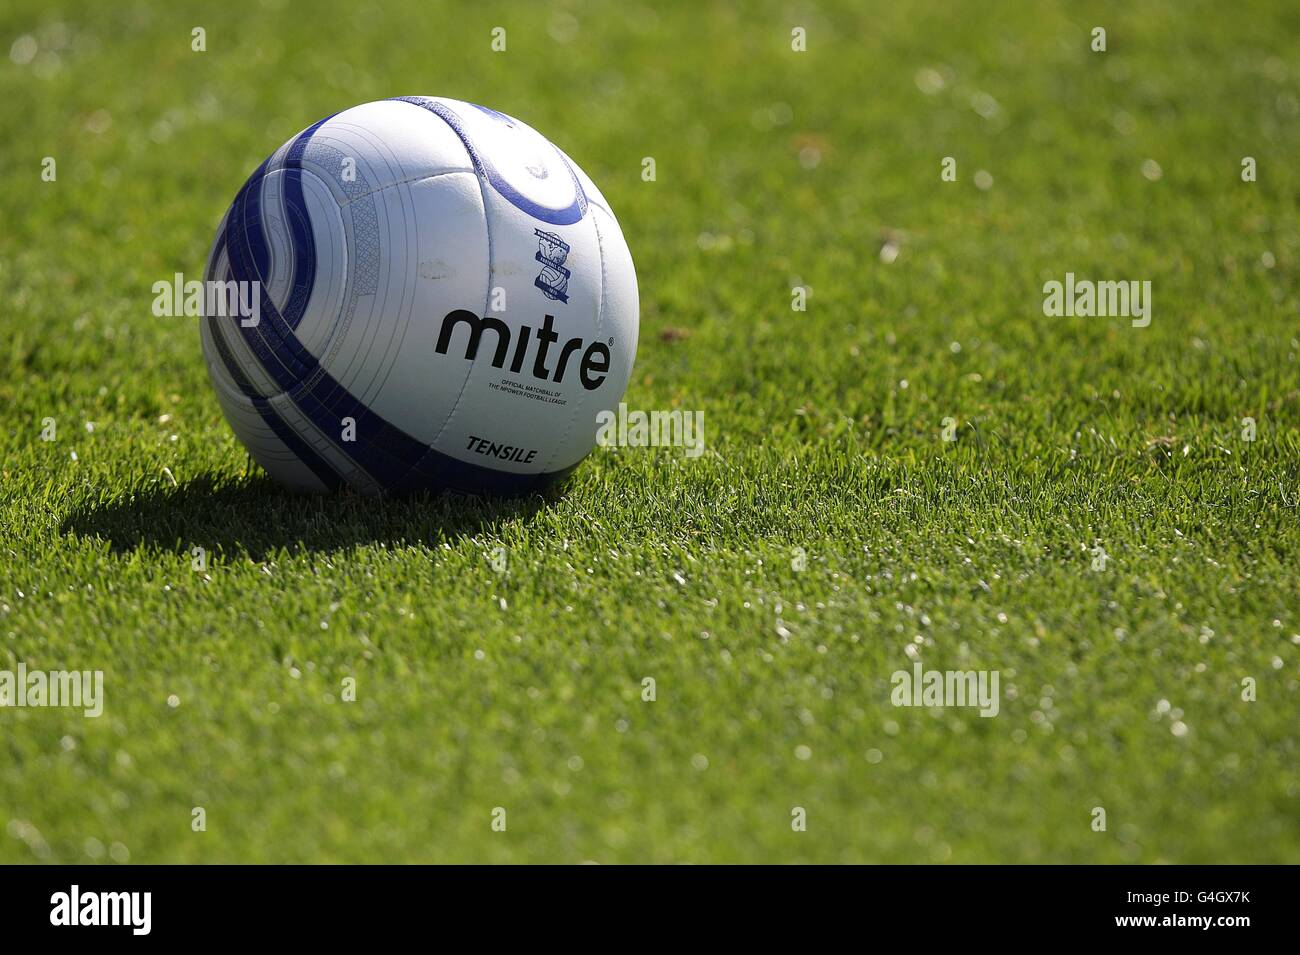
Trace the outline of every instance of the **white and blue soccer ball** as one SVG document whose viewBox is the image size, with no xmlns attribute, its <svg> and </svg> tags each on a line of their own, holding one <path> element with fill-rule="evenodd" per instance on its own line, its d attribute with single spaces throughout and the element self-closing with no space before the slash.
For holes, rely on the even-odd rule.
<svg viewBox="0 0 1300 955">
<path fill-rule="evenodd" d="M 410 96 L 360 105 L 314 124 L 286 143 L 253 173 L 222 220 L 208 263 L 208 282 L 258 283 L 259 306 L 248 315 L 209 315 L 202 320 L 202 347 L 225 417 L 255 460 L 278 481 L 293 488 L 319 490 L 348 486 L 370 493 L 450 488 L 473 493 L 524 493 L 544 488 L 572 470 L 595 445 L 597 415 L 616 408 L 628 385 L 638 338 L 638 291 L 633 263 L 618 222 L 596 186 L 563 152 L 527 125 L 495 110 L 445 98 Z"/>
</svg>

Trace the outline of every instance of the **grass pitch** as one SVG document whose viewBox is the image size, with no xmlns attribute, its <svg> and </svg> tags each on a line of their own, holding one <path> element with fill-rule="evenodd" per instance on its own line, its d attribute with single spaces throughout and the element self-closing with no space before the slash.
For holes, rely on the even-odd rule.
<svg viewBox="0 0 1300 955">
<path fill-rule="evenodd" d="M 106 711 L 96 720 L 66 709 L 0 708 L 0 861 L 1294 862 L 1300 859 L 1298 413 L 1300 9 L 1289 3 L 1040 3 L 472 4 L 101 4 L 14 0 L 0 17 L 0 409 L 0 669 L 103 669 Z M 598 449 L 559 495 L 511 502 L 294 497 L 249 465 L 207 384 L 194 319 L 153 317 L 151 284 L 201 270 L 219 216 L 255 164 L 301 127 L 351 104 L 407 93 L 447 94 L 518 114 L 583 165 L 614 205 L 638 265 L 644 316 L 630 407 L 703 410 L 707 451 Z M 1066 276 L 1152 281 L 1152 320 L 1044 316 L 1042 285 Z M 924 667 L 1000 672 L 1001 712 L 891 705 L 891 673 Z M 809 289 L 806 312 L 792 309 L 792 287 Z M 492 28 L 506 28 L 507 51 L 492 52 Z"/>
</svg>

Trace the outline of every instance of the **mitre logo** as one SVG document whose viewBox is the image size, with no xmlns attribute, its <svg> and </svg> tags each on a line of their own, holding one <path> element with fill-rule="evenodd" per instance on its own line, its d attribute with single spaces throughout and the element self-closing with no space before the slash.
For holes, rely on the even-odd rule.
<svg viewBox="0 0 1300 955">
<path fill-rule="evenodd" d="M 553 327 L 554 316 L 546 314 L 540 331 L 525 325 L 519 328 L 510 366 L 511 373 L 529 372 L 537 379 L 562 383 L 570 359 L 574 352 L 582 351 L 579 367 L 579 378 L 585 390 L 594 390 L 604 382 L 610 367 L 610 349 L 604 342 L 594 342 L 584 348 L 584 340 L 579 337 L 570 338 L 562 346 L 552 368 L 547 365 L 550 346 L 560 341 Z M 491 331 L 496 335 L 491 365 L 501 369 L 510 355 L 512 332 L 505 322 L 490 316 L 480 317 L 467 310 L 457 309 L 444 316 L 436 346 L 436 353 L 447 355 L 455 329 L 462 324 L 468 329 L 464 356 L 467 361 L 476 359 L 484 331 Z M 533 338 L 538 344 L 530 367 L 524 364 Z"/>
</svg>

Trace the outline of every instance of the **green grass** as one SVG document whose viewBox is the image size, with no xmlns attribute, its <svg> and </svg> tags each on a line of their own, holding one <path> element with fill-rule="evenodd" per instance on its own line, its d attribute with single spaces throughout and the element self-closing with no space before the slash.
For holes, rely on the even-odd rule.
<svg viewBox="0 0 1300 955">
<path fill-rule="evenodd" d="M 1300 9 L 1290 3 L 1072 3 L 800 4 L 584 4 L 362 5 L 100 4 L 18 0 L 0 10 L 0 55 L 23 34 L 39 42 L 32 63 L 0 63 L 0 667 L 104 669 L 107 704 L 98 720 L 60 709 L 0 709 L 0 861 L 1294 862 L 1300 859 L 1300 574 L 1297 270 L 1300 265 Z M 201 270 L 216 222 L 246 176 L 273 148 L 313 120 L 352 104 L 410 92 L 451 95 L 511 111 L 551 137 L 591 173 L 618 213 L 639 269 L 643 315 L 632 407 L 703 409 L 708 450 L 598 450 L 559 494 L 512 503 L 293 497 L 248 464 L 208 385 L 194 320 L 152 317 L 152 282 Z M 927 667 L 1000 671 L 1002 712 L 892 707 L 890 674 L 911 667 L 910 646 Z M 1153 321 L 1043 317 L 1041 285 L 1064 274 L 1154 282 Z M 812 288 L 807 312 L 791 311 L 791 286 Z M 489 52 L 491 27 L 508 28 L 508 52 Z M 792 26 L 808 27 L 808 52 L 790 51 Z M 940 182 L 941 157 L 958 159 L 958 182 Z M 1241 157 L 1258 160 L 1258 182 L 1241 182 Z M 1108 28 L 1108 52 L 1088 49 L 1096 25 Z M 207 53 L 190 52 L 192 27 L 207 29 Z M 39 180 L 43 156 L 58 160 L 57 182 Z M 190 569 L 194 546 L 210 552 L 206 574 Z M 920 70 L 935 70 L 943 88 L 923 93 Z M 496 547 L 508 553 L 504 577 L 487 562 Z M 807 809 L 807 832 L 791 831 L 794 806 Z M 489 827 L 496 806 L 508 809 L 507 832 Z M 656 158 L 657 182 L 641 181 L 644 156 Z M 190 831 L 195 806 L 207 810 L 207 831 Z"/>
</svg>

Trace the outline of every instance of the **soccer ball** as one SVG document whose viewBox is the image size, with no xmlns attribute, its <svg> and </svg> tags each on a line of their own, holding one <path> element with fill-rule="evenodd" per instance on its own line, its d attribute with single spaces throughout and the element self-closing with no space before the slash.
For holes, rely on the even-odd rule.
<svg viewBox="0 0 1300 955">
<path fill-rule="evenodd" d="M 358 105 L 312 125 L 279 148 L 244 184 L 221 223 L 208 262 L 206 282 L 248 297 L 254 308 L 207 315 L 201 322 L 204 355 L 225 416 L 254 459 L 277 480 L 293 488 L 319 490 L 347 485 L 368 494 L 428 488 L 509 495 L 543 489 L 571 471 L 595 445 L 597 414 L 616 409 L 629 381 L 638 337 L 638 295 L 634 266 L 620 227 L 599 189 L 563 152 L 527 125 L 496 110 L 450 99 L 410 96 Z"/>
</svg>

